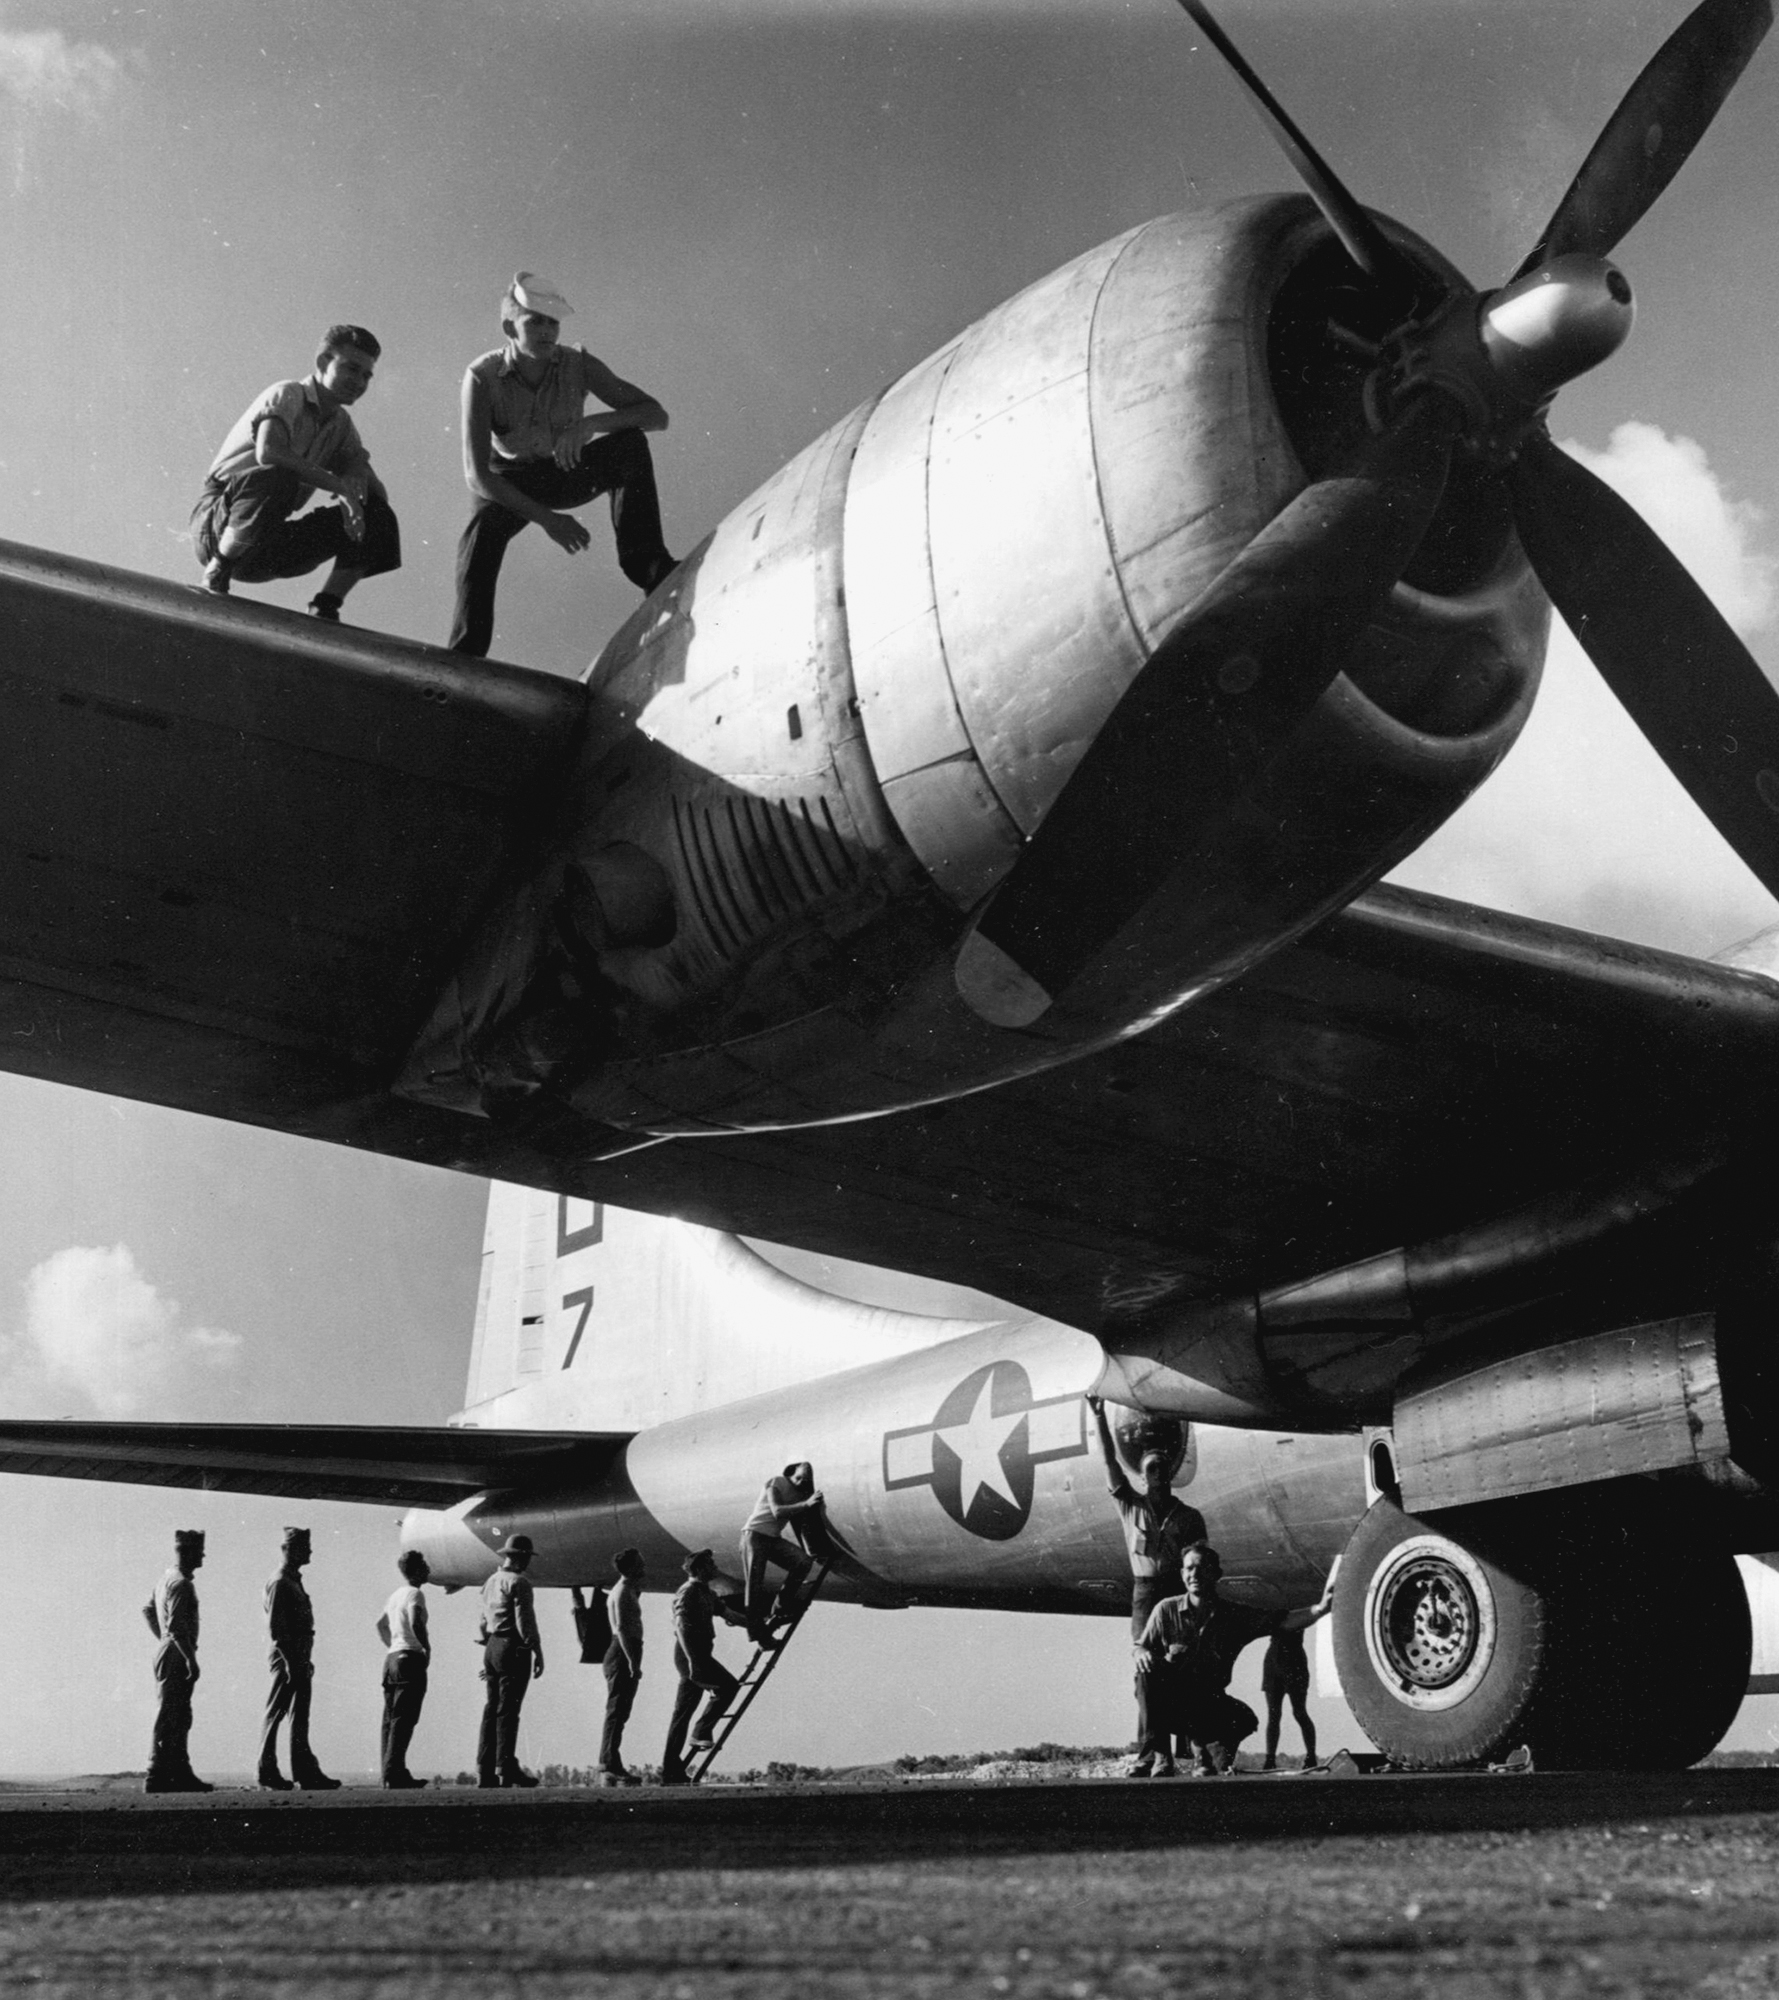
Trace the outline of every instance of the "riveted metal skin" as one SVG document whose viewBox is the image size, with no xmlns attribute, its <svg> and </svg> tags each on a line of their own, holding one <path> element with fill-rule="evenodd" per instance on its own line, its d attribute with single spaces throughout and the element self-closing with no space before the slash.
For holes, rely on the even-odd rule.
<svg viewBox="0 0 1779 2000">
<path fill-rule="evenodd" d="M 494 1552 L 508 1533 L 530 1533 L 539 1550 L 531 1575 L 542 1586 L 604 1579 L 613 1549 L 638 1546 L 656 1588 L 677 1586 L 683 1555 L 710 1546 L 725 1577 L 740 1584 L 739 1534 L 766 1477 L 794 1460 L 809 1459 L 846 1559 L 835 1567 L 823 1595 L 886 1605 L 925 1603 L 1127 1614 L 1129 1562 L 1083 1397 L 1099 1376 L 1105 1357 L 1090 1337 L 1045 1321 L 995 1325 L 925 1350 L 658 1424 L 635 1438 L 599 1485 L 531 1500 L 491 1493 L 448 1510 L 415 1509 L 403 1520 L 403 1546 L 420 1548 L 443 1586 L 479 1585 L 496 1565 Z M 1360 1453 L 1355 1441 L 1199 1428 L 1182 1491 L 1209 1518 L 1235 1594 L 1280 1603 L 1309 1601 L 1365 1509 Z"/>
<path fill-rule="evenodd" d="M 969 913 L 1004 876 L 1132 678 L 1182 612 L 1306 480 L 1270 377 L 1270 316 L 1281 286 L 1329 237 L 1308 201 L 1286 196 L 1145 224 L 1032 286 L 838 425 L 741 506 L 611 641 L 590 671 L 587 732 L 544 856 L 492 911 L 409 1060 L 404 1092 L 497 1118 L 542 1093 L 587 1122 L 589 1154 L 655 1135 L 810 1125 L 932 1102 L 1054 1066 L 1130 1035 L 1235 976 L 1375 880 L 1453 810 L 1504 753 L 1527 713 L 1543 648 L 1545 605 L 1513 546 L 1456 597 L 1401 586 L 1319 704 L 1040 1023 L 1007 1028 L 984 1020 L 958 995 L 950 963 Z M 613 844 L 660 869 L 672 938 L 639 947 L 587 932 L 583 883 Z"/>
<path fill-rule="evenodd" d="M 917 1601 L 1126 1614 L 1130 1565 L 1084 1395 L 1121 1392 L 1092 1336 L 1040 1317 L 942 1318 L 835 1297 L 787 1274 L 746 1244 L 716 1231 L 498 1183 L 491 1192 L 464 1424 L 488 1432 L 572 1429 L 635 1436 L 597 1484 L 570 1484 L 528 1499 L 488 1492 L 447 1510 L 417 1509 L 404 1522 L 404 1543 L 424 1551 L 440 1584 L 479 1585 L 507 1533 L 531 1533 L 540 1584 L 604 1581 L 615 1549 L 641 1548 L 656 1588 L 674 1588 L 686 1553 L 708 1545 L 729 1577 L 739 1577 L 738 1538 L 765 1479 L 793 1461 L 810 1460 L 842 1553 L 823 1594 L 886 1605 Z M 1351 1437 L 1294 1439 L 1154 1420 L 1116 1399 L 1109 1410 L 1136 1475 L 1132 1444 L 1161 1443 L 1177 1486 L 1208 1516 L 1230 1571 L 1270 1602 L 1308 1602 L 1366 1506 L 1360 1447 Z"/>
</svg>

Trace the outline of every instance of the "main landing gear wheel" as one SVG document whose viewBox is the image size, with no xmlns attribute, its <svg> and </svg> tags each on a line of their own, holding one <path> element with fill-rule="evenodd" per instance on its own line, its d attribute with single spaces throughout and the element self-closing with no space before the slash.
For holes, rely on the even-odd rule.
<svg viewBox="0 0 1779 2000">
<path fill-rule="evenodd" d="M 1526 1743 L 1542 1768 L 1681 1768 L 1709 1752 L 1727 1729 L 1745 1692 L 1751 1644 L 1747 1602 L 1733 1558 L 1681 1534 L 1642 1485 L 1506 1502 L 1419 1519 L 1382 1500 L 1362 1520 L 1344 1557 L 1334 1613 L 1334 1649 L 1347 1701 L 1366 1734 L 1397 1763 L 1450 1769 L 1497 1758 Z M 1683 1575 L 1684 1611 L 1671 1594 Z"/>
</svg>

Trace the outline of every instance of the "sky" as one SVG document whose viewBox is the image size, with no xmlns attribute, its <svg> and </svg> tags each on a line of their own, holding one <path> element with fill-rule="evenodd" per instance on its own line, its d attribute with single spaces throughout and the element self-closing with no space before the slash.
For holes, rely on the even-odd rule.
<svg viewBox="0 0 1779 2000">
<path fill-rule="evenodd" d="M 515 268 L 545 272 L 580 309 L 565 329 L 670 409 L 657 452 L 669 545 L 683 552 L 806 442 L 1022 284 L 1147 217 L 1288 184 L 1279 160 L 1190 24 L 1167 0 L 383 0 L 172 0 L 146 5 L 0 4 L 0 353 L 0 536 L 195 583 L 187 520 L 205 468 L 234 418 L 267 382 L 304 371 L 329 320 L 369 324 L 385 357 L 357 419 L 403 522 L 406 566 L 352 600 L 360 623 L 436 641 L 449 621 L 451 553 L 467 509 L 455 435 L 462 368 L 498 339 L 497 298 Z M 472 1181 L 0 1076 L 0 1408 L 19 1415 L 440 1423 L 462 1402 L 485 1190 Z M 1622 90 L 1686 7 L 1585 0 L 1229 0 L 1227 24 L 1359 195 L 1426 233 L 1479 282 L 1514 266 Z M 209 1529 L 195 1761 L 215 1773 L 250 1768 L 265 1669 L 260 1597 L 286 1519 L 314 1527 L 319 1669 L 315 1735 L 324 1763 L 362 1773 L 374 1759 L 380 1659 L 370 1624 L 394 1580 L 392 1512 L 14 1479 L 0 1490 L 13 1548 L 56 1582 L 43 1610 L 65 1671 L 0 1703 L 0 1775 L 141 1768 L 152 1707 L 141 1605 L 179 1525 Z M 1640 309 L 1627 349 L 1560 402 L 1553 429 L 1649 513 L 1775 670 L 1773 565 L 1779 542 L 1779 408 L 1770 373 L 1779 280 L 1779 194 L 1766 143 L 1779 115 L 1779 47 L 1765 51 L 1677 185 L 1620 248 Z M 1500 772 L 1397 879 L 1657 944 L 1708 954 L 1779 919 L 1770 901 L 1692 810 L 1559 631 L 1537 715 Z M 738 1762 L 855 1763 L 908 1752 L 1127 1739 L 1131 1712 L 1118 1622 L 818 1608 L 735 1747 Z M 575 559 L 529 534 L 508 555 L 495 647 L 502 657 L 573 675 L 634 603 L 601 530 Z M 528 1706 L 524 1753 L 533 1763 L 593 1761 L 600 1680 L 570 1662 L 565 1608 L 545 1606 L 551 1668 Z M 477 1699 L 470 1602 L 439 1605 L 440 1660 L 415 1767 L 453 1772 L 471 1762 Z M 661 1597 L 632 1742 L 652 1755 L 671 1694 Z M 1732 1741 L 1772 1742 L 1775 1703 L 1754 1701 Z M 1359 1739 L 1324 1706 L 1325 1741 Z M 311 582 L 262 593 L 301 605 Z"/>
</svg>

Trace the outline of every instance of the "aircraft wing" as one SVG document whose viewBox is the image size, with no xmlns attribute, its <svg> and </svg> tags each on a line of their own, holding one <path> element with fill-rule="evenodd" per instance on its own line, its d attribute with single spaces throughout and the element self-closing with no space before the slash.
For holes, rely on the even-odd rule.
<svg viewBox="0 0 1779 2000">
<path fill-rule="evenodd" d="M 1759 975 L 1387 887 L 1371 892 L 1239 981 L 1113 1050 L 1026 1080 L 911 1113 L 858 1124 L 670 1144 L 600 1163 L 578 1176 L 580 1191 L 775 1241 L 964 1284 L 1102 1335 L 1167 1303 L 1266 1288 L 1454 1231 L 1588 1182 L 1704 1148 L 1769 1161 L 1779 1074 L 1779 983 Z"/>
<path fill-rule="evenodd" d="M 532 807 L 575 742 L 585 703 L 578 683 L 229 600 L 91 563 L 0 543 L 0 849 L 0 1062 L 20 1072 L 282 1129 L 350 1140 L 419 1158 L 446 1156 L 465 1121 L 403 1106 L 384 1091 L 495 884 L 531 835 Z"/>
<path fill-rule="evenodd" d="M 445 1508 L 486 1489 L 553 1488 L 602 1476 L 630 1434 L 495 1431 L 464 1427 L 404 1428 L 274 1425 L 208 1425 L 55 1421 L 0 1421 L 0 1472 L 275 1496 Z"/>
<path fill-rule="evenodd" d="M 536 835 L 534 811 L 577 742 L 585 698 L 576 684 L 0 543 L 0 856 L 0 1067 L 47 1079 L 703 1222 L 745 1235 L 966 1284 L 1097 1333 L 1165 1302 L 1282 1282 L 1441 1233 L 1715 1133 L 1763 1145 L 1779 1073 L 1779 985 L 1762 977 L 1396 890 L 1376 890 L 1233 985 L 1103 1055 L 917 1112 L 800 1131 L 670 1141 L 598 1162 L 573 1119 L 512 1127 L 396 1099 L 388 1086 L 479 914 Z"/>
</svg>

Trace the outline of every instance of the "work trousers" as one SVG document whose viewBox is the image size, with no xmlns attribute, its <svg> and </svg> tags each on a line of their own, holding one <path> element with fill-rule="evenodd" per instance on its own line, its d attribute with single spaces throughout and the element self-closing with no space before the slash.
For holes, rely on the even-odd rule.
<svg viewBox="0 0 1779 2000">
<path fill-rule="evenodd" d="M 683 1751 L 692 1717 L 702 1693 L 709 1695 L 693 1733 L 699 1739 L 709 1738 L 738 1691 L 739 1683 L 734 1675 L 713 1656 L 695 1663 L 676 1644 L 675 1661 L 680 1677 L 663 1752 L 662 1769 L 664 1776 L 684 1775 Z"/>
<path fill-rule="evenodd" d="M 221 553 L 225 535 L 236 546 L 227 557 L 235 580 L 256 583 L 305 575 L 326 562 L 339 561 L 367 577 L 390 572 L 402 564 L 398 522 L 388 503 L 376 494 L 366 498 L 364 536 L 355 541 L 349 533 L 347 512 L 342 504 L 325 505 L 295 516 L 302 484 L 297 474 L 283 468 L 255 468 L 231 478 L 207 483 L 192 516 L 194 546 L 199 562 L 206 565 Z"/>
<path fill-rule="evenodd" d="M 1152 1683 L 1155 1669 L 1134 1675 L 1137 1716 L 1137 1755 L 1170 1757 L 1172 1753 L 1172 1735 L 1162 1727 L 1156 1714 Z M 1182 1586 L 1178 1573 L 1132 1577 L 1132 1640 L 1140 1639 L 1154 1606 L 1165 1597 L 1179 1594 Z"/>
<path fill-rule="evenodd" d="M 614 1639 L 604 1656 L 603 1669 L 607 1687 L 607 1696 L 598 1762 L 600 1771 L 618 1774 L 624 1770 L 621 1753 L 622 1736 L 632 1711 L 640 1681 L 640 1673 L 632 1671 L 626 1654 Z"/>
<path fill-rule="evenodd" d="M 583 506 L 604 492 L 608 495 L 619 566 L 626 577 L 643 590 L 652 590 L 672 566 L 663 541 L 652 456 L 645 433 L 631 428 L 590 440 L 572 469 L 565 471 L 550 459 L 494 466 L 500 477 L 527 497 L 557 512 Z M 457 554 L 455 611 L 447 648 L 474 657 L 486 657 L 492 643 L 496 586 L 507 545 L 530 524 L 525 518 L 495 501 L 479 500 L 461 537 Z"/>
<path fill-rule="evenodd" d="M 407 1752 L 425 1701 L 428 1681 L 428 1661 L 423 1654 L 409 1649 L 387 1655 L 383 1676 L 384 1708 L 381 1735 L 381 1768 L 384 1784 L 408 1778 Z"/>
<path fill-rule="evenodd" d="M 177 1783 L 193 1778 L 188 1746 L 193 1719 L 193 1692 L 196 1674 L 182 1651 L 173 1643 L 163 1643 L 153 1664 L 159 1702 L 153 1727 L 147 1780 L 152 1786 Z"/>
<path fill-rule="evenodd" d="M 485 1643 L 483 1675 L 486 1689 L 478 1743 L 477 1765 L 479 1780 L 484 1784 L 509 1780 L 518 1769 L 517 1742 L 522 1706 L 532 1678 L 535 1657 L 531 1648 L 515 1636 L 494 1636 Z"/>
<path fill-rule="evenodd" d="M 299 1781 L 319 1770 L 309 1742 L 309 1730 L 314 1669 L 310 1658 L 288 1655 L 280 1648 L 272 1648 L 269 1662 L 272 1676 L 263 1723 L 259 1762 L 260 1779 L 278 1775 L 277 1731 L 288 1715 L 290 1725 L 288 1742 L 291 1776 Z"/>
<path fill-rule="evenodd" d="M 751 1625 L 777 1618 L 813 1565 L 810 1557 L 788 1537 L 767 1535 L 756 1531 L 742 1534 L 740 1551 L 745 1570 L 744 1608 Z M 766 1600 L 767 1569 L 773 1564 L 787 1571 L 769 1609 Z"/>
<path fill-rule="evenodd" d="M 1223 1772 L 1233 1767 L 1239 1745 L 1258 1727 L 1258 1718 L 1248 1705 L 1225 1692 L 1211 1692 L 1191 1685 L 1176 1669 L 1164 1664 L 1152 1669 L 1151 1709 L 1157 1716 L 1159 1729 L 1172 1732 L 1180 1739 L 1181 1755 L 1195 1754 L 1201 1768 Z"/>
</svg>

